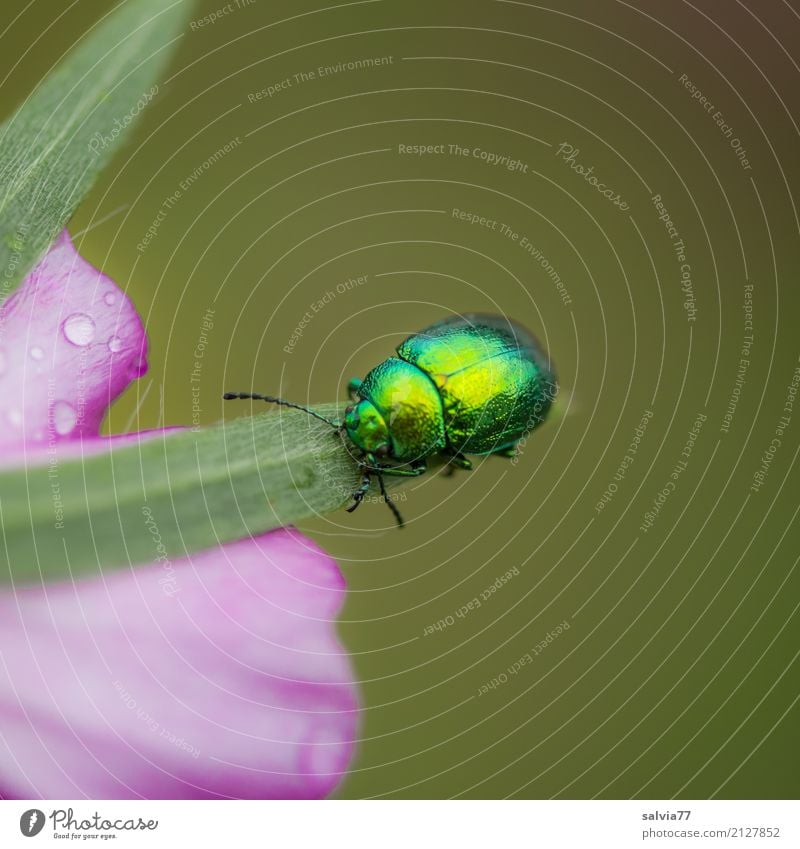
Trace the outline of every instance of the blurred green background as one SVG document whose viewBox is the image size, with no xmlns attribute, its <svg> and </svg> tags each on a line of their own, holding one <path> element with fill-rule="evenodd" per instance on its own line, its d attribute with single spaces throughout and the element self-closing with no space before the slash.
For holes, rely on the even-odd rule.
<svg viewBox="0 0 800 849">
<path fill-rule="evenodd" d="M 147 322 L 151 371 L 113 408 L 109 431 L 192 422 L 191 372 L 205 314 L 214 310 L 203 365 L 200 422 L 243 414 L 243 407 L 222 410 L 221 391 L 252 389 L 316 403 L 343 397 L 347 377 L 364 374 L 408 334 L 452 312 L 482 310 L 512 315 L 540 336 L 557 366 L 561 387 L 559 411 L 526 445 L 517 465 L 494 458 L 450 479 L 429 474 L 404 491 L 405 532 L 377 505 L 319 518 L 302 528 L 337 558 L 351 588 L 340 626 L 362 684 L 363 718 L 357 756 L 339 797 L 796 797 L 800 794 L 797 533 L 800 403 L 786 403 L 798 365 L 798 127 L 800 19 L 788 4 L 657 3 L 561 2 L 550 8 L 525 2 L 233 0 L 216 22 L 197 23 L 224 3 L 201 2 L 172 68 L 126 148 L 70 224 L 84 255 L 126 287 Z M 110 3 L 12 0 L 0 60 L 4 116 Z M 756 477 L 784 416 L 789 418 L 761 481 Z M 442 146 L 422 156 L 404 150 L 414 144 Z M 508 157 L 514 168 L 491 164 L 482 154 Z M 468 224 L 461 210 L 490 222 Z M 477 595 L 481 606 L 458 615 Z"/>
</svg>

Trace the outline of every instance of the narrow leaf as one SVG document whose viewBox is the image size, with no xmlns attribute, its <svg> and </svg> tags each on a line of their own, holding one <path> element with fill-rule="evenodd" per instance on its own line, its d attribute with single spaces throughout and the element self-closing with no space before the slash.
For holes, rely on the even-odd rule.
<svg viewBox="0 0 800 849">
<path fill-rule="evenodd" d="M 0 580 L 17 584 L 61 579 L 81 573 L 96 573 L 111 567 L 160 561 L 168 574 L 171 560 L 218 543 L 238 539 L 335 510 L 347 504 L 360 479 L 359 468 L 339 432 L 301 412 L 284 411 L 242 418 L 204 429 L 171 432 L 85 458 L 65 459 L 52 453 L 40 464 L 0 472 L 0 522 L 4 544 L 0 551 Z M 335 419 L 340 415 L 338 405 L 320 405 L 318 411 Z"/>
<path fill-rule="evenodd" d="M 64 226 L 147 103 L 158 95 L 158 82 L 173 51 L 192 5 L 188 0 L 129 0 L 95 26 L 0 128 L 0 303 L 9 295 Z"/>
</svg>

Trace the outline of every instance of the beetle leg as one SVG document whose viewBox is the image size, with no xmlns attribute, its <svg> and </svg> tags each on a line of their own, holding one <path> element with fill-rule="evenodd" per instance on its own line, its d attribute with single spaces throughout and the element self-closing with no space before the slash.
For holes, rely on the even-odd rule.
<svg viewBox="0 0 800 849">
<path fill-rule="evenodd" d="M 405 477 L 416 477 L 424 474 L 427 470 L 427 466 L 423 464 L 411 467 L 407 469 L 405 468 L 383 464 L 379 464 L 374 467 L 377 473 L 388 476 Z"/>
<path fill-rule="evenodd" d="M 462 469 L 467 471 L 471 471 L 473 467 L 472 462 L 460 452 L 457 451 L 452 453 L 443 455 L 447 458 L 447 466 L 445 472 L 445 476 L 451 476 L 454 472 L 456 468 Z"/>
<path fill-rule="evenodd" d="M 366 467 L 362 467 L 362 482 L 358 489 L 352 494 L 353 504 L 346 508 L 346 512 L 354 512 L 363 500 L 370 488 L 371 477 L 371 473 Z"/>
<path fill-rule="evenodd" d="M 362 382 L 359 378 L 352 378 L 348 383 L 347 389 L 350 400 L 356 400 L 356 396 L 358 395 Z"/>
<path fill-rule="evenodd" d="M 391 500 L 386 490 L 382 472 L 377 474 L 380 491 L 384 501 L 392 512 L 397 522 L 399 528 L 404 528 L 404 521 L 400 512 L 393 502 Z"/>
<path fill-rule="evenodd" d="M 496 456 L 511 458 L 517 456 L 517 448 L 516 444 L 492 453 Z"/>
<path fill-rule="evenodd" d="M 472 461 L 467 458 L 463 454 L 459 453 L 455 457 L 451 462 L 454 465 L 459 468 L 468 471 L 472 471 L 473 467 Z"/>
<path fill-rule="evenodd" d="M 381 496 L 393 514 L 400 528 L 404 528 L 404 521 L 400 512 L 391 500 L 386 489 L 383 477 L 385 470 L 378 467 L 378 464 L 370 465 L 362 464 L 362 480 L 360 486 L 352 495 L 353 500 L 353 504 L 346 508 L 346 512 L 354 512 L 364 499 L 370 488 L 371 482 L 371 477 L 374 473 L 378 480 Z M 418 473 L 422 473 L 425 469 L 421 469 Z"/>
</svg>

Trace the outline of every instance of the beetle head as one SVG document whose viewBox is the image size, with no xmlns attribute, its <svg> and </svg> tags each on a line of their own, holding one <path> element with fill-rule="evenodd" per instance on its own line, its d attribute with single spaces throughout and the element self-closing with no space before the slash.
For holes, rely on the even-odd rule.
<svg viewBox="0 0 800 849">
<path fill-rule="evenodd" d="M 345 411 L 344 425 L 348 436 L 356 446 L 366 452 L 384 457 L 389 455 L 391 443 L 387 424 L 380 412 L 371 401 L 364 399 L 357 403 L 348 406 Z"/>
</svg>

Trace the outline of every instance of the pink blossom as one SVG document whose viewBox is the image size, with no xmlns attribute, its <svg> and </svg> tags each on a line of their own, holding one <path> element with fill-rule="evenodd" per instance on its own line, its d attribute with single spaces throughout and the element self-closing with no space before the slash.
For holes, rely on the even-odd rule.
<svg viewBox="0 0 800 849">
<path fill-rule="evenodd" d="M 146 372 L 147 339 L 141 322 L 131 302 L 110 279 L 84 261 L 75 250 L 67 231 L 63 231 L 52 247 L 0 311 L 0 370 L 2 378 L 0 449 L 48 443 L 51 438 L 62 440 L 96 436 L 108 406 L 130 383 Z"/>
<path fill-rule="evenodd" d="M 335 623 L 346 589 L 336 563 L 312 542 L 292 529 L 283 529 L 181 558 L 106 572 L 96 578 L 0 592 L 0 796 L 7 798 L 312 798 L 325 796 L 337 785 L 352 755 L 359 707 L 349 660 L 337 637 Z M 146 370 L 146 336 L 129 298 L 108 278 L 79 257 L 65 231 L 0 312 L 0 450 L 5 464 L 35 461 L 49 441 L 58 440 L 60 455 L 102 450 L 143 435 L 104 439 L 98 433 L 107 405 Z"/>
</svg>

